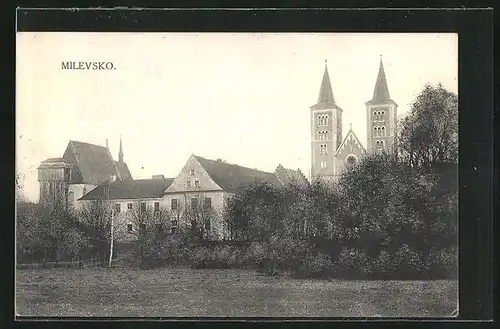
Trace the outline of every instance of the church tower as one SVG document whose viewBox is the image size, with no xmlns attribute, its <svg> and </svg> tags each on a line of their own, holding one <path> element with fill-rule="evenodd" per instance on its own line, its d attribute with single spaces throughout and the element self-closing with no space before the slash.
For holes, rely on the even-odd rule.
<svg viewBox="0 0 500 329">
<path fill-rule="evenodd" d="M 118 154 L 119 163 L 123 163 L 124 161 L 123 162 L 124 158 L 123 160 L 124 157 L 122 145 L 122 139 L 120 135 L 119 153 Z"/>
<path fill-rule="evenodd" d="M 380 60 L 378 76 L 375 85 L 373 97 L 370 101 L 366 102 L 367 126 L 367 150 L 369 153 L 374 152 L 386 152 L 390 153 L 394 151 L 397 128 L 397 109 L 398 105 L 390 98 L 385 72 L 381 55 Z"/>
<path fill-rule="evenodd" d="M 336 104 L 332 89 L 326 61 L 325 59 L 325 69 L 317 103 L 310 107 L 311 113 L 310 119 L 311 123 L 311 180 L 321 177 L 331 177 L 335 176 L 334 155 L 342 140 L 342 114 L 343 110 Z"/>
</svg>

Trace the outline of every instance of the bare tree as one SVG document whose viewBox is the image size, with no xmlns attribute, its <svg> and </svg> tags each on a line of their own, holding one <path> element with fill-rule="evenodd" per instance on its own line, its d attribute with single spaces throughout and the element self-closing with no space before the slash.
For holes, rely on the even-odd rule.
<svg viewBox="0 0 500 329">
<path fill-rule="evenodd" d="M 98 257 L 101 262 L 104 262 L 109 254 L 109 247 L 111 236 L 111 214 L 112 208 L 108 201 L 104 200 L 93 200 L 84 203 L 77 213 L 80 228 L 89 239 L 91 246 L 91 252 Z M 114 233 L 117 232 L 117 226 L 113 226 Z"/>
<path fill-rule="evenodd" d="M 209 240 L 215 238 L 215 233 L 213 229 L 213 223 L 218 217 L 218 215 L 214 209 L 211 202 L 211 198 L 205 197 L 201 194 L 196 194 L 191 196 L 191 202 L 184 212 L 184 217 L 190 228 L 190 230 L 199 240 Z"/>
<path fill-rule="evenodd" d="M 170 213 L 166 208 L 162 207 L 155 208 L 148 206 L 146 202 L 137 201 L 127 213 L 127 219 L 133 226 L 133 230 L 129 233 L 136 236 L 138 244 L 138 254 L 141 266 L 146 266 L 146 262 L 149 260 L 154 261 L 160 258 L 162 253 L 164 250 L 167 237 L 170 235 L 172 230 Z"/>
</svg>

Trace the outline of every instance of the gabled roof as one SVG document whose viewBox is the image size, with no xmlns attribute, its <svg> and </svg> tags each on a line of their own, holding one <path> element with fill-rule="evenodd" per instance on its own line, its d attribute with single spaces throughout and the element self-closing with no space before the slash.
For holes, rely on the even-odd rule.
<svg viewBox="0 0 500 329">
<path fill-rule="evenodd" d="M 346 142 L 349 138 L 351 136 L 352 136 L 354 140 L 360 147 L 363 153 L 367 152 L 366 151 L 365 147 L 363 145 L 360 141 L 357 136 L 352 129 L 351 127 L 340 145 L 335 152 L 335 155 L 341 152 Z"/>
<path fill-rule="evenodd" d="M 116 165 L 121 176 L 121 179 L 125 181 L 127 180 L 131 180 L 133 179 L 128 167 L 126 163 L 124 162 L 115 161 L 115 165 Z"/>
<path fill-rule="evenodd" d="M 391 103 L 393 102 L 390 98 L 389 90 L 388 88 L 387 81 L 383 64 L 381 57 L 380 59 L 379 70 L 376 82 L 372 99 L 366 103 L 375 104 Z"/>
<path fill-rule="evenodd" d="M 74 167 L 71 183 L 83 183 L 97 185 L 105 181 L 109 180 L 112 175 L 116 175 L 125 179 L 132 179 L 130 172 L 125 163 L 120 164 L 116 164 L 107 148 L 102 146 L 76 141 L 70 141 L 62 158 L 67 162 L 71 163 Z"/>
<path fill-rule="evenodd" d="M 225 192 L 235 193 L 240 191 L 254 183 L 268 183 L 273 186 L 277 187 L 281 187 L 282 185 L 274 173 L 270 173 L 233 164 L 231 164 L 221 161 L 207 159 L 199 156 L 193 155 L 200 164 L 206 171 L 213 181 L 222 188 Z"/>
<path fill-rule="evenodd" d="M 275 174 L 280 182 L 284 185 L 289 184 L 294 184 L 305 185 L 309 184 L 309 183 L 307 179 L 303 173 L 298 169 L 296 170 L 285 168 L 280 164 L 275 170 Z"/>
<path fill-rule="evenodd" d="M 125 181 L 115 181 L 111 183 L 106 182 L 100 185 L 79 199 L 80 200 L 108 200 L 108 194 L 107 190 L 109 185 L 109 200 L 124 199 L 135 199 L 158 198 L 163 197 L 164 191 L 169 187 L 173 180 L 173 178 L 169 178 L 165 179 L 145 179 Z"/>
</svg>

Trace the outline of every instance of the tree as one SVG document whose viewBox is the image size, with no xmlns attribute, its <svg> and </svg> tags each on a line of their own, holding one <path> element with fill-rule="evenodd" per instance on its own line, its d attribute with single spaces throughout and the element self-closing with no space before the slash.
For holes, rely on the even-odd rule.
<svg viewBox="0 0 500 329">
<path fill-rule="evenodd" d="M 126 214 L 128 222 L 129 220 L 135 229 L 130 233 L 136 236 L 138 245 L 137 254 L 142 268 L 157 266 L 162 260 L 165 254 L 165 250 L 168 246 L 168 238 L 171 233 L 171 219 L 170 212 L 164 208 L 155 209 L 149 206 L 144 202 L 137 201 L 132 205 L 132 209 Z"/>
<path fill-rule="evenodd" d="M 91 254 L 98 257 L 98 258 L 103 264 L 109 256 L 111 233 L 111 207 L 108 201 L 102 200 L 93 200 L 84 203 L 81 208 L 76 212 L 79 220 L 78 223 L 79 228 L 87 237 L 91 246 Z M 117 231 L 116 226 L 113 229 Z"/>
<path fill-rule="evenodd" d="M 61 207 L 43 207 L 38 204 L 26 202 L 17 202 L 16 231 L 16 242 L 17 258 L 18 262 L 31 261 L 39 262 L 72 260 L 80 255 L 84 249 L 88 247 L 88 242 L 86 238 L 78 228 L 78 221 L 74 214 L 70 213 Z"/>
<path fill-rule="evenodd" d="M 197 194 L 192 196 L 190 206 L 185 208 L 183 214 L 185 222 L 190 226 L 189 232 L 192 237 L 198 240 L 208 240 L 213 239 L 214 235 L 213 225 L 214 221 L 218 219 L 219 215 L 212 206 L 211 198 L 202 196 L 204 194 Z"/>
<path fill-rule="evenodd" d="M 444 89 L 441 84 L 434 86 L 427 84 L 412 105 L 410 113 L 401 120 L 398 142 L 397 142 L 399 154 L 403 161 L 407 163 L 409 166 L 427 170 L 439 164 L 452 163 L 457 163 L 458 159 L 458 96 Z"/>
</svg>

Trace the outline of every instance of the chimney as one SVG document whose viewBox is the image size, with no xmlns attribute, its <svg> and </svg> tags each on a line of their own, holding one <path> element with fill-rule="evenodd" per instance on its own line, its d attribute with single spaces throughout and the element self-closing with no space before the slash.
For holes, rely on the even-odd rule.
<svg viewBox="0 0 500 329">
<path fill-rule="evenodd" d="M 110 149 L 109 148 L 108 144 L 108 140 L 106 137 L 106 148 Z"/>
<path fill-rule="evenodd" d="M 219 158 L 218 157 L 217 162 L 223 162 L 221 158 Z"/>
<path fill-rule="evenodd" d="M 165 179 L 164 175 L 160 174 L 156 174 L 158 175 L 154 175 L 153 174 L 152 179 L 156 180 L 160 180 Z"/>
</svg>

